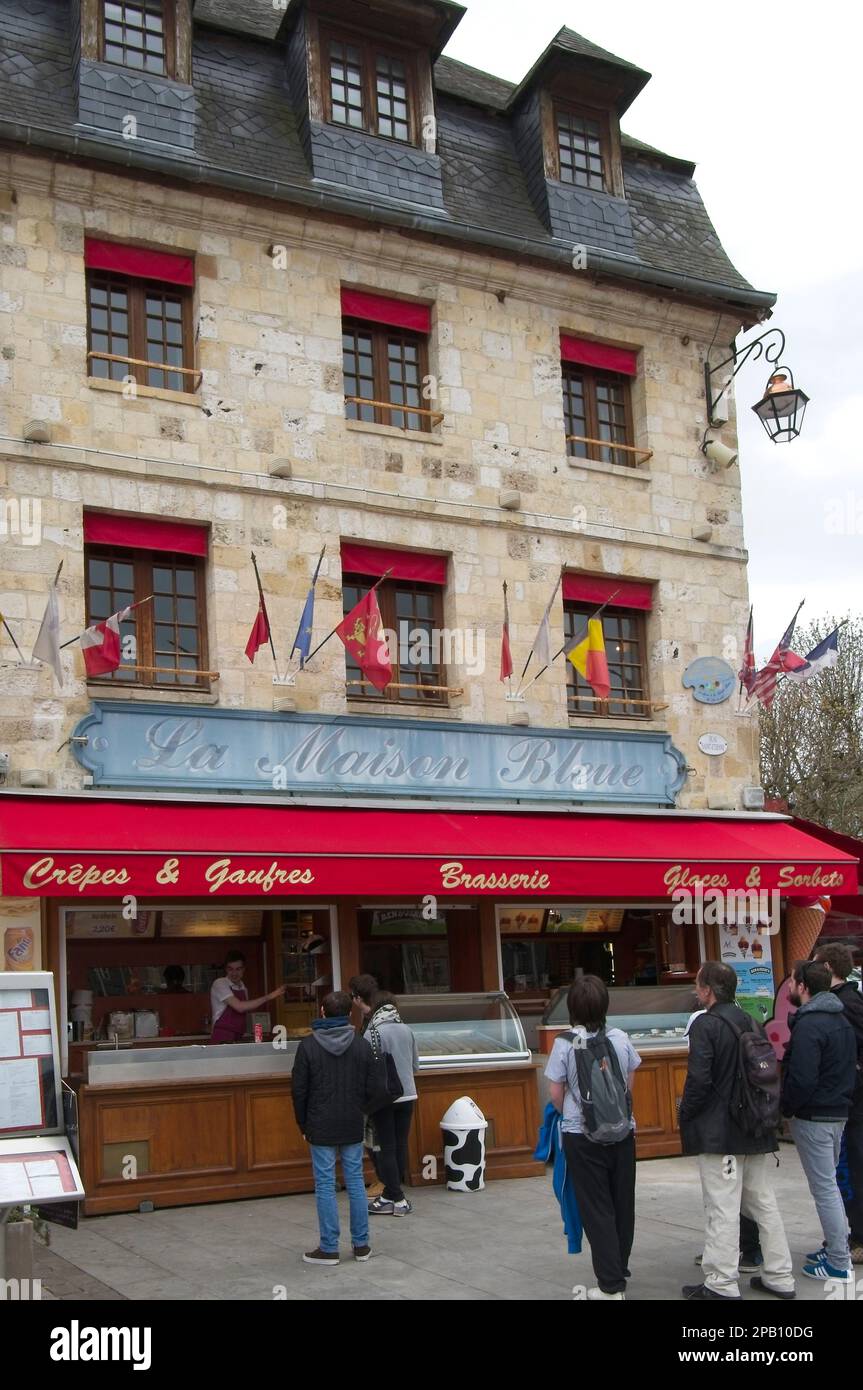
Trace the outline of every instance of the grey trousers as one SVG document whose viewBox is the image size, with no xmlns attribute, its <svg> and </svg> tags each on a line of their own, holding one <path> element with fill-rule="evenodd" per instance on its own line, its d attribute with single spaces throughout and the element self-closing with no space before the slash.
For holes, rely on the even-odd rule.
<svg viewBox="0 0 863 1390">
<path fill-rule="evenodd" d="M 826 1253 L 827 1262 L 835 1269 L 848 1271 L 852 1268 L 849 1251 L 848 1222 L 843 1202 L 836 1179 L 836 1172 L 845 1122 L 821 1122 L 791 1118 L 790 1127 L 798 1153 L 818 1214 L 827 1248 Z"/>
</svg>

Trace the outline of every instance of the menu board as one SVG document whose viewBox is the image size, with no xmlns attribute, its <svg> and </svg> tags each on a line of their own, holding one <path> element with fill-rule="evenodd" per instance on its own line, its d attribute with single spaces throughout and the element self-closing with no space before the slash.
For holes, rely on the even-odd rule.
<svg viewBox="0 0 863 1390">
<path fill-rule="evenodd" d="M 76 940 L 153 938 L 155 934 L 156 916 L 154 911 L 142 911 L 132 918 L 125 918 L 120 908 L 73 910 L 65 912 L 65 928 L 67 938 Z"/>
<path fill-rule="evenodd" d="M 566 910 L 564 915 L 558 918 L 553 911 L 549 911 L 549 921 L 546 927 L 546 933 L 575 933 L 598 934 L 615 932 L 619 931 L 622 924 L 624 913 L 623 909 L 613 909 L 586 907 L 579 907 Z"/>
<path fill-rule="evenodd" d="M 0 1139 L 27 1134 L 62 1133 L 62 1115 L 60 1105 L 60 1076 L 52 978 L 48 972 L 0 973 Z"/>
<path fill-rule="evenodd" d="M 26 1204 L 76 1201 L 85 1195 L 67 1138 L 62 1137 L 0 1141 L 0 1207 Z"/>
<path fill-rule="evenodd" d="M 497 919 L 499 928 L 502 935 L 535 935 L 541 932 L 546 913 L 546 908 L 536 909 L 532 908 L 506 905 L 497 907 Z"/>
</svg>

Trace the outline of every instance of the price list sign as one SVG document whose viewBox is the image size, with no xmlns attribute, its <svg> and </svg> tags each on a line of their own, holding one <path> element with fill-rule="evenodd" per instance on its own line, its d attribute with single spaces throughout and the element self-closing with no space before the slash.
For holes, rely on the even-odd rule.
<svg viewBox="0 0 863 1390">
<path fill-rule="evenodd" d="M 60 1082 L 56 1022 L 51 974 L 42 972 L 22 972 L 0 975 L 0 1140 L 19 1136 L 61 1133 L 63 1128 L 59 1094 Z"/>
</svg>

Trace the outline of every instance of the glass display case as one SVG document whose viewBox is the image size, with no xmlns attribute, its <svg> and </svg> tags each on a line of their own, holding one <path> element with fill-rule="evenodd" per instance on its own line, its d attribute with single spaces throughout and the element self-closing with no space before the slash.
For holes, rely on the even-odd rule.
<svg viewBox="0 0 863 1390">
<path fill-rule="evenodd" d="M 609 990 L 608 1026 L 619 1028 L 628 1034 L 638 1051 L 657 1046 L 684 1045 L 686 1026 L 691 1014 L 700 1007 L 691 983 L 675 985 L 613 988 Z M 569 988 L 561 988 L 553 997 L 543 1016 L 542 1023 L 549 1026 L 568 1026 L 569 1020 L 566 1002 Z"/>
<path fill-rule="evenodd" d="M 520 1020 L 505 993 L 484 993 L 401 995 L 397 1000 L 400 1016 L 415 1034 L 421 1068 L 508 1065 L 531 1062 L 531 1056 Z"/>
</svg>

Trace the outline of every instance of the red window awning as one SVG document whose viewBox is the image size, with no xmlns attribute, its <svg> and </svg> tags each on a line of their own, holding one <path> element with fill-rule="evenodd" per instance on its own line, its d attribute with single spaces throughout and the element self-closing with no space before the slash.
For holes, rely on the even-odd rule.
<svg viewBox="0 0 863 1390">
<path fill-rule="evenodd" d="M 352 541 L 341 541 L 341 563 L 343 573 L 353 573 L 378 578 L 391 570 L 393 578 L 410 580 L 445 586 L 447 573 L 447 556 L 436 555 L 371 546 Z"/>
<path fill-rule="evenodd" d="M 611 600 L 614 607 L 626 607 L 648 611 L 652 610 L 653 587 L 650 583 L 622 580 L 578 574 L 564 573 L 562 584 L 563 601 L 590 603 L 599 606 Z"/>
<path fill-rule="evenodd" d="M 857 887 L 857 860 L 783 821 L 691 818 L 670 813 L 645 816 L 275 806 L 71 796 L 25 796 L 0 793 L 0 871 L 3 894 L 87 899 L 132 894 L 147 897 L 259 895 L 266 897 L 427 894 L 572 899 L 666 898 L 678 887 L 778 889 L 789 897 L 811 897 L 814 892 L 853 894 Z"/>
<path fill-rule="evenodd" d="M 84 512 L 84 542 L 90 544 L 104 544 L 136 549 L 147 549 L 206 557 L 208 549 L 208 528 L 202 525 L 111 513 Z"/>
<path fill-rule="evenodd" d="M 561 360 L 633 377 L 637 376 L 637 352 L 567 334 L 560 333 Z"/>
<path fill-rule="evenodd" d="M 394 327 L 399 327 L 427 335 L 431 332 L 431 311 L 429 306 L 414 302 L 343 287 L 341 291 L 342 316 L 357 318 Z"/>
<path fill-rule="evenodd" d="M 98 269 L 112 271 L 130 276 L 186 286 L 195 285 L 193 257 L 169 252 L 164 252 L 87 237 L 85 241 L 85 266 L 89 269 Z"/>
</svg>

